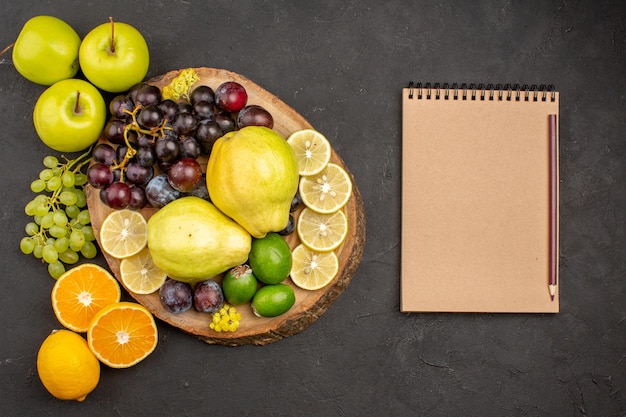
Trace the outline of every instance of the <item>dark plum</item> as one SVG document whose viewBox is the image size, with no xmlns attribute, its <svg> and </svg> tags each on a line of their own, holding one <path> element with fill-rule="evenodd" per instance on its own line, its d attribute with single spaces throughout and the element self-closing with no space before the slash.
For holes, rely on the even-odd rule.
<svg viewBox="0 0 626 417">
<path fill-rule="evenodd" d="M 153 207 L 158 209 L 163 207 L 167 204 L 177 199 L 181 196 L 181 193 L 172 187 L 169 182 L 166 174 L 161 174 L 152 178 L 145 187 L 145 193 L 149 204 Z"/>
<path fill-rule="evenodd" d="M 162 305 L 169 311 L 173 313 L 181 313 L 188 310 L 193 304 L 193 290 L 190 284 L 183 282 L 174 280 L 168 277 L 159 290 L 159 295 Z"/>
<path fill-rule="evenodd" d="M 193 302 L 194 308 L 198 311 L 206 313 L 213 313 L 219 310 L 224 304 L 224 295 L 221 286 L 216 282 L 212 280 L 207 280 L 197 284 L 193 292 Z"/>
<path fill-rule="evenodd" d="M 238 114 L 237 121 L 238 128 L 240 129 L 247 126 L 263 126 L 272 129 L 274 124 L 272 115 L 264 108 L 258 105 L 248 105 L 243 108 Z"/>
</svg>

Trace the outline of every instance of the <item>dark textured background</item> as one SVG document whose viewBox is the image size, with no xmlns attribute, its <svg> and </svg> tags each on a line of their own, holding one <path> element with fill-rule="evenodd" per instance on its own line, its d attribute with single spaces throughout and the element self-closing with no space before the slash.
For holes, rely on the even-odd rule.
<svg viewBox="0 0 626 417">
<path fill-rule="evenodd" d="M 0 256 L 0 316 L 4 325 L 0 339 L 0 416 L 202 416 L 211 415 L 234 416 L 626 416 L 626 278 L 625 273 L 626 159 L 626 7 L 623 1 L 247 1 L 42 1 L 0 2 L 0 47 L 12 42 L 28 17 L 48 13 L 68 21 L 81 36 L 110 17 L 135 25 L 145 36 L 151 51 L 149 77 L 183 67 L 205 66 L 223 68 L 245 75 L 292 106 L 328 137 L 353 173 L 364 198 L 367 217 L 367 241 L 362 262 L 348 289 L 316 323 L 300 334 L 264 347 L 248 346 L 233 348 L 208 345 L 160 322 L 158 348 L 146 361 L 122 371 L 103 367 L 99 387 L 82 403 L 55 401 L 38 380 L 35 364 L 39 344 L 57 324 L 49 300 L 53 282 L 40 262 L 19 252 L 18 243 L 28 220 L 22 209 L 31 196 L 28 185 L 41 169 L 41 158 L 50 152 L 37 138 L 31 119 L 32 108 L 43 88 L 18 76 L 8 54 L 0 59 L 0 188 L 2 232 Z M 402 314 L 399 310 L 401 88 L 413 81 L 555 84 L 561 95 L 561 314 L 555 315 Z"/>
</svg>

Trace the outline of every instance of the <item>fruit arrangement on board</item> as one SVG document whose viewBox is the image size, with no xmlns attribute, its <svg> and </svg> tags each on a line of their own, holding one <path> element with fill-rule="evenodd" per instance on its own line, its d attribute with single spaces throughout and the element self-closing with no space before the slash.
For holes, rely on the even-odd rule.
<svg viewBox="0 0 626 417">
<path fill-rule="evenodd" d="M 98 384 L 100 363 L 116 369 L 136 365 L 154 352 L 158 339 L 155 317 L 211 344 L 236 345 L 249 344 L 263 345 L 300 332 L 314 322 L 347 287 L 361 259 L 365 235 L 365 219 L 361 197 L 347 168 L 326 137 L 279 99 L 238 73 L 212 68 L 185 68 L 146 81 L 150 55 L 144 38 L 133 26 L 111 20 L 93 29 L 82 40 L 68 24 L 52 16 L 38 16 L 27 21 L 12 47 L 14 68 L 28 80 L 47 86 L 33 108 L 33 122 L 40 140 L 55 152 L 81 154 L 71 159 L 64 154 L 45 156 L 40 174 L 29 186 L 35 197 L 25 205 L 25 213 L 32 218 L 27 224 L 19 249 L 47 264 L 48 272 L 55 280 L 51 295 L 53 310 L 63 329 L 53 331 L 42 344 L 36 364 L 43 384 L 56 398 L 82 401 Z M 109 270 L 91 262 L 101 248 Z M 121 301 L 121 285 L 137 302 Z M 115 95 L 107 104 L 101 91 Z M 74 78 L 80 68 L 85 79 Z"/>
</svg>

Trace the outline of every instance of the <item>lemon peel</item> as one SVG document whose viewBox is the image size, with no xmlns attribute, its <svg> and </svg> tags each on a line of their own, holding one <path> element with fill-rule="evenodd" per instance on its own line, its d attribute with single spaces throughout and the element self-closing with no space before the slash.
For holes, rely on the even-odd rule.
<svg viewBox="0 0 626 417">
<path fill-rule="evenodd" d="M 187 68 L 182 70 L 169 84 L 163 87 L 162 94 L 163 99 L 170 99 L 174 101 L 178 101 L 182 98 L 188 98 L 189 96 L 191 86 L 200 79 L 195 70 L 191 68 Z"/>
</svg>

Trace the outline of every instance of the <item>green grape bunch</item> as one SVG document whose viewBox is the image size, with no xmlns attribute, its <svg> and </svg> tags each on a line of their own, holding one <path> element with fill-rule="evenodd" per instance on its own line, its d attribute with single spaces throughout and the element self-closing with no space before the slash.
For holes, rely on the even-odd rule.
<svg viewBox="0 0 626 417">
<path fill-rule="evenodd" d="M 87 182 L 87 175 L 81 170 L 90 162 L 89 151 L 72 160 L 62 157 L 63 161 L 54 156 L 46 156 L 43 160 L 44 167 L 39 174 L 38 178 L 31 182 L 30 190 L 37 195 L 25 205 L 25 213 L 33 219 L 25 225 L 26 236 L 20 240 L 20 250 L 25 254 L 32 255 L 46 263 L 49 274 L 57 280 L 66 270 L 66 266 L 77 263 L 81 255 L 89 260 L 97 256 L 97 247 L 88 209 L 84 187 Z"/>
</svg>

